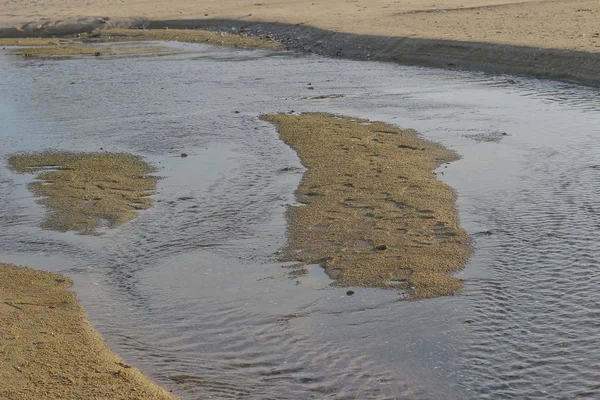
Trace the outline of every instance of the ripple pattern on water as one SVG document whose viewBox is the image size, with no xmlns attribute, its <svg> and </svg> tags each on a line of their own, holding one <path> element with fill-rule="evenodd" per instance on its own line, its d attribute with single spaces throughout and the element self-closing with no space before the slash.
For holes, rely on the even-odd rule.
<svg viewBox="0 0 600 400">
<path fill-rule="evenodd" d="M 457 399 L 600 398 L 600 272 L 599 217 L 600 169 L 597 146 L 600 109 L 598 90 L 534 80 L 257 52 L 250 52 L 193 45 L 178 45 L 190 50 L 189 54 L 156 58 L 109 60 L 27 61 L 0 58 L 0 93 L 0 154 L 53 147 L 89 151 L 128 151 L 143 155 L 160 168 L 155 206 L 129 223 L 98 238 L 42 231 L 37 226 L 45 214 L 26 189 L 27 177 L 18 177 L 0 165 L 0 251 L 11 261 L 65 273 L 76 279 L 76 288 L 92 320 L 116 352 L 186 399 L 214 398 Z M 464 159 L 439 169 L 438 176 L 457 190 L 461 221 L 475 241 L 473 260 L 459 276 L 465 279 L 464 291 L 458 296 L 421 302 L 400 302 L 393 292 L 356 288 L 353 297 L 333 286 L 317 265 L 301 278 L 289 279 L 276 254 L 285 243 L 285 206 L 294 203 L 293 194 L 303 170 L 293 151 L 279 141 L 273 127 L 257 119 L 260 113 L 329 111 L 379 120 L 414 129 L 460 153 Z M 500 132 L 507 134 L 494 141 L 472 140 Z"/>
</svg>

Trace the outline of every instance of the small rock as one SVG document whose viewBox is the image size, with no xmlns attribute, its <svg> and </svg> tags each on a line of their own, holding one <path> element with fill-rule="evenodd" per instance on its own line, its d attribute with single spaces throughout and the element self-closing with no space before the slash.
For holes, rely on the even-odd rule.
<svg viewBox="0 0 600 400">
<path fill-rule="evenodd" d="M 355 294 L 356 293 L 352 290 L 348 290 L 346 293 L 347 296 L 351 296 Z"/>
<path fill-rule="evenodd" d="M 188 155 L 187 153 L 181 153 L 181 158 L 185 158 L 189 156 Z"/>
</svg>

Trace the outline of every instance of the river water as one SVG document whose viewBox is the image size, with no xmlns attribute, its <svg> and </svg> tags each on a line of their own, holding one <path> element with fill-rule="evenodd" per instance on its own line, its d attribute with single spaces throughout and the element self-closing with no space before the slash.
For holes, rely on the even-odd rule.
<svg viewBox="0 0 600 400">
<path fill-rule="evenodd" d="M 132 221 L 97 238 L 38 229 L 45 212 L 25 186 L 34 177 L 17 175 L 0 165 L 0 260 L 63 273 L 75 279 L 75 288 L 92 321 L 114 351 L 185 400 L 210 398 L 287 399 L 527 399 L 600 398 L 600 129 L 600 94 L 597 90 L 544 81 L 339 60 L 264 51 L 243 51 L 200 45 L 169 44 L 184 53 L 158 57 L 108 57 L 61 60 L 23 60 L 0 52 L 0 157 L 19 151 L 55 148 L 79 151 L 124 151 L 143 155 L 158 167 L 159 183 L 154 206 Z M 411 129 L 460 153 L 462 159 L 440 168 L 437 175 L 457 191 L 461 222 L 474 240 L 474 256 L 459 276 L 466 282 L 459 296 L 404 302 L 395 291 L 355 288 L 355 296 L 346 296 L 346 289 L 333 287 L 318 265 L 302 278 L 290 278 L 277 257 L 286 240 L 284 212 L 304 171 L 295 153 L 280 141 L 274 128 L 258 119 L 260 113 L 291 112 L 329 112 L 384 121 Z"/>
</svg>

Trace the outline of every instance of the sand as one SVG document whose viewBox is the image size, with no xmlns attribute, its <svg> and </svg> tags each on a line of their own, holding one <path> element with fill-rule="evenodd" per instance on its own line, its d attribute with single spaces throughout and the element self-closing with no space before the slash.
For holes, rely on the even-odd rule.
<svg viewBox="0 0 600 400">
<path fill-rule="evenodd" d="M 165 46 L 120 46 L 116 47 L 100 46 L 95 46 L 73 42 L 62 45 L 27 47 L 18 47 L 13 53 L 24 57 L 47 58 L 68 58 L 78 56 L 93 56 L 97 57 L 104 56 L 120 56 L 133 57 L 166 55 L 175 53 L 173 50 Z"/>
<path fill-rule="evenodd" d="M 462 282 L 451 274 L 464 266 L 470 255 L 469 238 L 460 226 L 452 189 L 437 179 L 433 170 L 442 164 L 457 159 L 455 154 L 438 145 L 419 139 L 413 130 L 402 130 L 384 123 L 323 114 L 278 114 L 261 116 L 263 120 L 275 123 L 282 139 L 296 150 L 303 164 L 308 168 L 296 193 L 297 200 L 305 205 L 289 208 L 290 238 L 284 261 L 299 261 L 297 273 L 302 273 L 304 265 L 321 264 L 337 284 L 344 286 L 362 286 L 401 289 L 416 299 L 454 294 L 460 290 Z"/>
<path fill-rule="evenodd" d="M 0 399 L 15 400 L 72 400 L 91 399 L 172 400 L 177 399 L 150 381 L 137 369 L 128 365 L 109 350 L 98 333 L 89 323 L 84 310 L 78 303 L 75 294 L 67 289 L 72 286 L 72 281 L 60 275 L 0 263 Z"/>
<path fill-rule="evenodd" d="M 525 1 L 490 0 L 425 0 L 403 1 L 381 0 L 264 0 L 207 0 L 200 3 L 187 0 L 160 1 L 156 0 L 132 1 L 99 0 L 92 2 L 79 2 L 72 0 L 4 0 L 1 7 L 0 26 L 14 26 L 43 18 L 60 19 L 86 17 L 135 18 L 168 19 L 222 18 L 241 19 L 251 21 L 273 21 L 309 25 L 328 30 L 363 34 L 483 42 L 600 52 L 600 4 L 597 0 Z"/>
<path fill-rule="evenodd" d="M 298 199 L 308 205 L 291 210 L 292 229 L 288 259 L 298 260 L 303 264 L 320 263 L 339 284 L 373 286 L 405 289 L 416 299 L 451 294 L 460 290 L 460 281 L 450 274 L 460 269 L 469 256 L 468 238 L 459 226 L 452 190 L 434 178 L 431 169 L 455 156 L 436 145 L 419 140 L 413 133 L 380 123 L 364 125 L 352 120 L 313 115 L 294 116 L 280 115 L 264 117 L 278 126 L 283 139 L 296 149 L 308 170 L 298 191 Z M 174 20 L 215 19 L 279 22 L 309 26 L 335 32 L 396 37 L 452 40 L 470 43 L 489 43 L 600 53 L 600 3 L 596 0 L 539 1 L 473 0 L 400 1 L 383 0 L 206 0 L 200 3 L 187 0 L 158 1 L 104 0 L 77 2 L 73 0 L 1 0 L 0 27 L 17 27 L 6 35 L 77 33 L 135 19 Z M 85 319 L 85 315 L 69 290 L 70 282 L 56 275 L 1 265 L 0 276 L 0 399 L 96 399 L 166 399 L 171 397 L 111 353 Z M 445 50 L 438 50 L 440 43 L 429 43 L 433 61 L 415 60 L 415 56 L 423 53 L 420 42 L 405 43 L 366 41 L 359 53 L 346 43 L 356 43 L 358 37 L 349 37 L 340 42 L 345 51 L 355 51 L 353 55 L 340 54 L 336 48 L 314 53 L 440 67 L 449 66 L 497 73 L 506 72 L 594 83 L 598 81 L 597 59 L 577 56 L 562 63 L 562 69 L 554 68 L 554 53 L 499 52 L 497 47 L 483 48 L 488 54 L 483 58 L 480 48 L 467 47 L 453 54 L 448 48 L 459 48 L 460 43 L 444 43 Z M 58 229 L 81 229 L 90 234 L 99 223 L 85 220 Z M 376 44 L 384 54 L 395 48 L 409 53 L 408 57 L 400 53 L 375 57 L 369 47 Z M 136 214 L 131 209 L 107 219 L 116 225 Z M 318 38 L 291 48 L 312 51 L 320 43 Z M 97 17 L 61 25 L 59 19 L 75 20 L 85 17 Z M 586 63 L 590 66 L 578 75 L 569 75 Z M 328 134 L 328 141 L 317 140 L 316 133 Z M 533 64 L 514 69 L 529 58 Z M 56 43 L 26 42 L 25 46 Z M 153 35 L 177 35 L 172 31 Z"/>
<path fill-rule="evenodd" d="M 76 56 L 125 56 L 134 57 L 173 54 L 177 50 L 164 46 L 139 46 L 138 41 L 172 41 L 218 45 L 248 49 L 282 50 L 284 45 L 272 39 L 236 34 L 198 30 L 176 29 L 157 29 L 149 30 L 114 28 L 109 29 L 98 29 L 91 32 L 78 34 L 76 39 L 32 38 L 0 38 L 0 45 L 8 48 L 15 47 L 8 52 L 26 57 L 45 58 L 66 58 Z M 127 42 L 136 42 L 132 44 Z"/>
<path fill-rule="evenodd" d="M 251 49 L 263 49 L 278 50 L 284 48 L 280 43 L 270 39 L 261 38 L 236 34 L 232 34 L 202 30 L 167 29 L 153 30 L 125 29 L 114 28 L 110 29 L 99 30 L 95 33 L 103 40 L 114 41 L 125 40 L 129 41 L 132 40 L 139 41 L 143 40 L 154 41 L 174 41 L 190 43 L 200 43 L 242 48 Z"/>
<path fill-rule="evenodd" d="M 42 198 L 38 201 L 49 209 L 49 213 L 42 227 L 63 232 L 71 230 L 86 234 L 95 234 L 100 226 L 115 227 L 129 221 L 137 216 L 137 211 L 149 208 L 153 203 L 148 197 L 153 191 L 159 178 L 147 174 L 154 172 L 154 168 L 145 162 L 141 157 L 124 153 L 80 153 L 47 151 L 39 153 L 29 153 L 13 155 L 8 159 L 9 168 L 21 173 L 36 173 L 36 180 L 29 185 L 30 190 L 37 196 Z"/>
<path fill-rule="evenodd" d="M 52 45 L 54 46 L 62 44 L 70 44 L 74 41 L 70 40 L 57 39 L 49 38 L 0 38 L 0 46 L 48 46 Z"/>
</svg>

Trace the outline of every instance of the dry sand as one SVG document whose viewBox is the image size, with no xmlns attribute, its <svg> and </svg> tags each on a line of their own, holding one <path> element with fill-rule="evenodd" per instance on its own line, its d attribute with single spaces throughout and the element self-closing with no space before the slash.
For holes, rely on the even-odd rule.
<svg viewBox="0 0 600 400">
<path fill-rule="evenodd" d="M 299 267 L 309 264 L 321 264 L 329 275 L 341 285 L 395 288 L 406 290 L 415 299 L 453 294 L 461 289 L 461 281 L 450 274 L 464 266 L 470 254 L 469 238 L 460 227 L 452 189 L 437 179 L 432 170 L 444 163 L 456 159 L 456 155 L 440 146 L 417 138 L 413 130 L 401 130 L 388 124 L 322 114 L 279 114 L 262 116 L 263 120 L 274 123 L 284 141 L 296 150 L 307 170 L 296 193 L 297 200 L 306 205 L 290 208 L 290 243 L 284 261 L 301 261 Z"/>
<path fill-rule="evenodd" d="M 495 0 L 416 0 L 410 1 L 374 0 L 207 0 L 200 2 L 184 0 L 161 1 L 157 0 L 131 1 L 98 0 L 91 2 L 82 2 L 71 0 L 1 0 L 0 26 L 8 27 L 43 18 L 58 19 L 86 17 L 92 16 L 116 18 L 141 17 L 155 19 L 233 18 L 254 21 L 272 21 L 304 24 L 335 31 L 375 35 L 382 35 L 496 43 L 600 52 L 600 4 L 598 0 L 525 1 Z"/>
<path fill-rule="evenodd" d="M 75 294 L 67 289 L 73 284 L 68 278 L 47 272 L 0 264 L 0 399 L 13 400 L 93 400 L 97 399 L 124 400 L 172 400 L 176 398 L 153 383 L 137 369 L 130 366 L 110 351 L 98 333 L 88 322 L 85 312 L 78 303 Z"/>
</svg>

